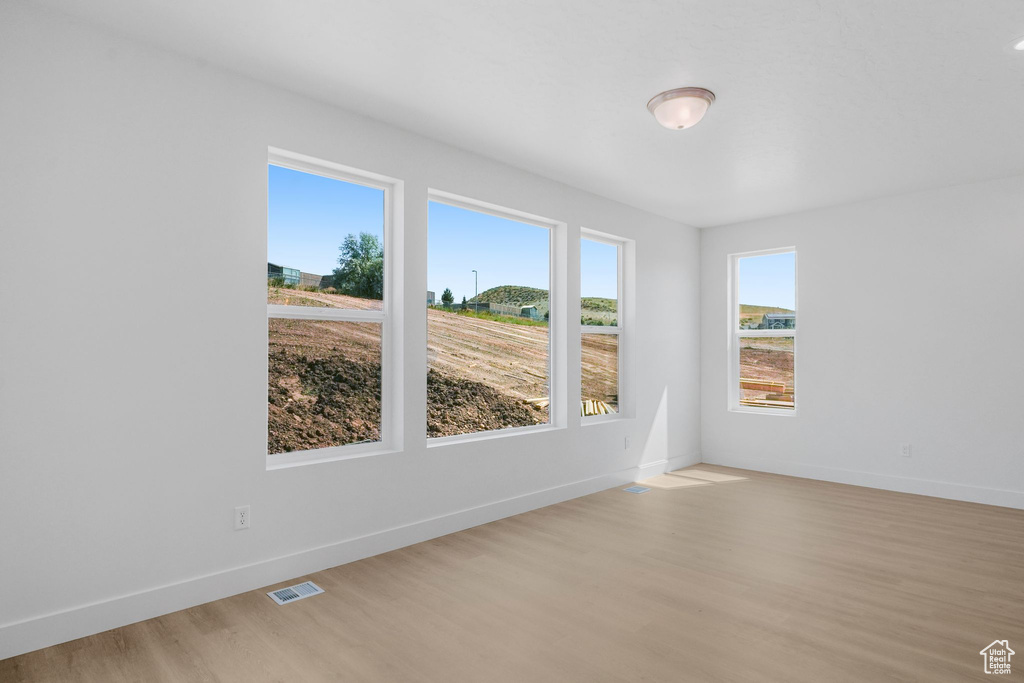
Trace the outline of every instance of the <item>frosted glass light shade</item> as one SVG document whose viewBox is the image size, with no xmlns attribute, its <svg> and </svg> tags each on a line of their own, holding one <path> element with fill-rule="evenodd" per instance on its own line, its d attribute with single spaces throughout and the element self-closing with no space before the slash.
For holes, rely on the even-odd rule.
<svg viewBox="0 0 1024 683">
<path fill-rule="evenodd" d="M 715 95 L 710 91 L 703 88 L 689 87 L 671 90 L 661 93 L 650 100 L 647 107 L 661 125 L 672 130 L 689 128 L 700 122 L 715 99 Z"/>
</svg>

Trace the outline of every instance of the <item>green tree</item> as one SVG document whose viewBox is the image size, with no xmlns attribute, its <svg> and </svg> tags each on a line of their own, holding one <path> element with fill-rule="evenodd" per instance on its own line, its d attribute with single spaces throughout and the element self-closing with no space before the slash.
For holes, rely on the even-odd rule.
<svg viewBox="0 0 1024 683">
<path fill-rule="evenodd" d="M 341 253 L 338 259 L 339 267 L 333 270 L 333 285 L 340 293 L 361 298 L 383 299 L 384 274 L 383 257 L 383 246 L 376 235 L 360 232 L 358 236 L 348 234 L 339 248 Z"/>
<path fill-rule="evenodd" d="M 454 296 L 449 288 L 445 288 L 442 294 L 441 299 L 443 306 L 451 306 L 454 301 Z"/>
<path fill-rule="evenodd" d="M 467 304 L 467 300 L 466 296 L 463 296 L 462 302 L 461 302 L 463 306 L 466 306 Z"/>
</svg>

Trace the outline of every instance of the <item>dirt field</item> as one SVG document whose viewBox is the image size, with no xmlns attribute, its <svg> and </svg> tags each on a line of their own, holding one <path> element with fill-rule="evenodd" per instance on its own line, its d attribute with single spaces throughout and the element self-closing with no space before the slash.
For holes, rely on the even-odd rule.
<svg viewBox="0 0 1024 683">
<path fill-rule="evenodd" d="M 582 334 L 581 339 L 582 365 L 581 396 L 583 401 L 592 400 L 603 401 L 618 412 L 618 339 L 617 335 L 597 334 Z"/>
<path fill-rule="evenodd" d="M 548 328 L 544 326 L 526 326 L 479 319 L 439 310 L 427 310 L 428 336 L 428 432 L 430 436 L 443 436 L 510 427 L 543 424 L 548 421 L 548 410 L 528 403 L 529 399 L 547 398 L 548 394 Z M 513 400 L 521 409 L 512 411 L 501 398 Z"/>
<path fill-rule="evenodd" d="M 380 440 L 380 326 L 376 324 L 271 319 L 270 324 L 269 380 L 268 393 L 270 419 L 267 448 L 274 453 Z M 438 310 L 428 310 L 428 436 L 442 436 L 547 423 L 549 410 L 529 401 L 548 397 L 548 328 L 482 320 Z M 617 339 L 608 335 L 585 335 L 584 339 L 583 396 L 617 405 Z M 367 310 L 379 306 L 379 302 L 332 294 L 268 287 L 268 303 Z"/>
<path fill-rule="evenodd" d="M 313 307 L 339 308 L 361 310 L 382 310 L 382 300 L 366 299 L 337 294 L 331 294 L 320 291 L 311 292 L 295 289 L 268 287 L 268 304 Z"/>
<path fill-rule="evenodd" d="M 794 378 L 794 348 L 792 338 L 748 337 L 741 338 L 740 353 L 740 377 L 745 379 L 762 380 L 784 384 L 789 393 L 772 391 L 749 389 L 741 389 L 741 400 L 773 400 L 785 404 L 793 405 L 796 396 L 792 393 Z"/>
</svg>

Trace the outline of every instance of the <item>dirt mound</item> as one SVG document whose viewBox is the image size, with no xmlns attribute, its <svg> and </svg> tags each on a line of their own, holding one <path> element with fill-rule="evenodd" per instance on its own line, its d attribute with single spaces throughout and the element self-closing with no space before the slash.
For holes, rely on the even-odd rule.
<svg viewBox="0 0 1024 683">
<path fill-rule="evenodd" d="M 381 391 L 381 368 L 379 363 L 356 361 L 339 356 L 331 358 L 314 358 L 282 350 L 271 350 L 269 360 L 268 452 L 276 453 L 327 447 L 380 439 Z"/>
<path fill-rule="evenodd" d="M 313 358 L 274 349 L 270 355 L 268 448 L 271 454 L 379 440 L 381 369 L 378 363 L 357 362 L 340 356 L 333 358 Z M 486 385 L 431 370 L 428 374 L 428 435 L 432 437 L 547 423 L 547 410 L 501 393 Z"/>
<path fill-rule="evenodd" d="M 428 436 L 434 437 L 505 428 L 543 424 L 548 421 L 547 409 L 537 407 L 498 391 L 486 385 L 439 372 L 433 369 L 428 372 L 427 384 L 428 398 Z"/>
</svg>

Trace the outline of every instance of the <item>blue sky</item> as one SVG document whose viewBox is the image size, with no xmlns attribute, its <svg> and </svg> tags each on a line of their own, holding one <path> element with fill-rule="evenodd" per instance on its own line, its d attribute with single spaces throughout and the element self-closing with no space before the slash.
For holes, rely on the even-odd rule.
<svg viewBox="0 0 1024 683">
<path fill-rule="evenodd" d="M 581 239 L 581 297 L 599 297 L 613 299 L 617 299 L 618 256 L 618 250 L 616 246 L 587 239 Z"/>
<path fill-rule="evenodd" d="M 474 268 L 479 272 L 479 291 L 502 285 L 516 285 L 549 289 L 549 229 L 430 201 L 428 231 L 428 289 L 434 291 L 438 300 L 446 287 L 451 289 L 458 303 L 464 295 L 467 299 L 474 297 Z"/>
<path fill-rule="evenodd" d="M 337 265 L 338 248 L 346 235 L 368 232 L 383 239 L 384 194 L 381 190 L 271 165 L 268 171 L 268 262 L 319 275 L 330 274 Z M 428 289 L 434 291 L 438 300 L 446 286 L 452 290 L 457 301 L 474 296 L 473 268 L 479 271 L 479 292 L 500 285 L 517 285 L 549 289 L 549 229 L 430 201 L 428 236 Z M 583 296 L 616 297 L 617 271 L 615 247 L 583 239 L 581 257 Z"/>
<path fill-rule="evenodd" d="M 739 258 L 739 304 L 771 306 L 791 309 L 795 309 L 795 252 Z"/>
<path fill-rule="evenodd" d="M 270 165 L 268 173 L 268 262 L 319 275 L 330 274 L 336 266 L 340 246 L 345 236 L 350 233 L 368 232 L 383 240 L 384 194 L 381 190 Z"/>
</svg>

